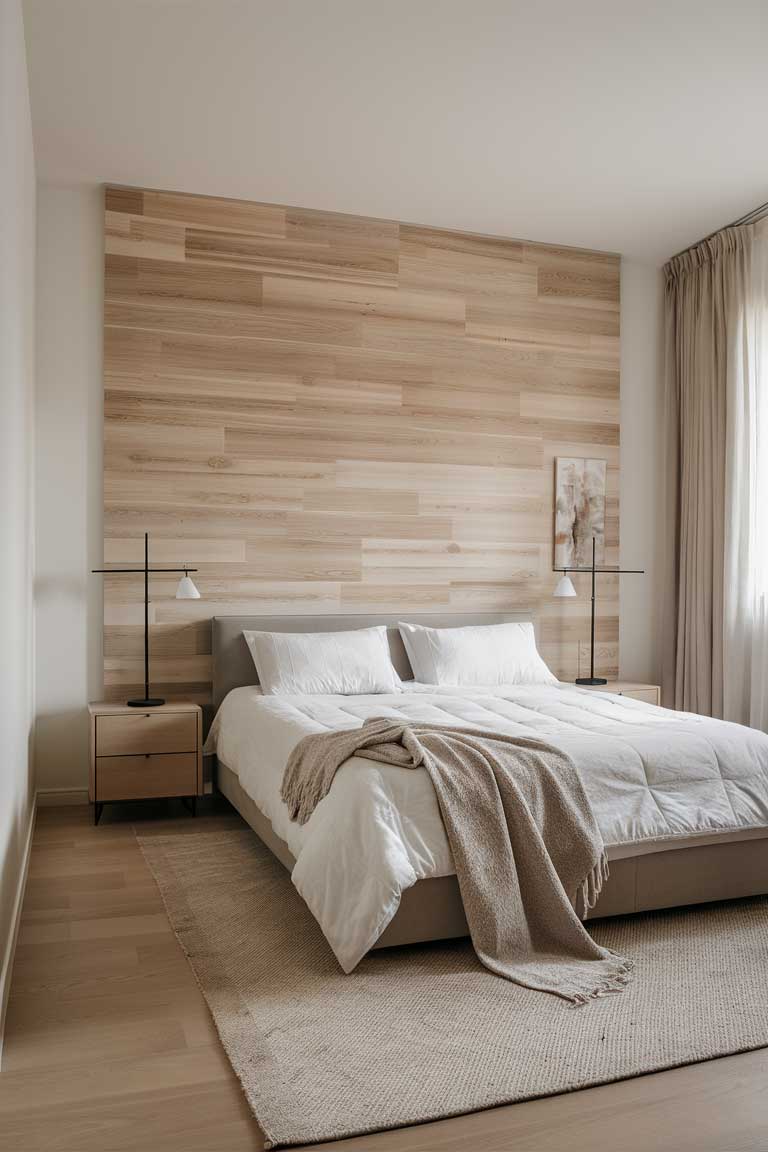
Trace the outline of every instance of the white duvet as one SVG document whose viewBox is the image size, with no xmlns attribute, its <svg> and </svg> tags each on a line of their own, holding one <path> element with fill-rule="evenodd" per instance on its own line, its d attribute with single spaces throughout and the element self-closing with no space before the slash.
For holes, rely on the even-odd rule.
<svg viewBox="0 0 768 1152">
<path fill-rule="evenodd" d="M 423 878 L 453 874 L 454 866 L 429 775 L 352 757 L 340 770 L 330 791 L 304 827 L 292 822 L 278 793 L 289 751 L 306 734 L 359 726 L 369 716 L 387 716 L 477 727 L 496 732 L 535 734 L 566 752 L 577 763 L 611 857 L 628 855 L 698 839 L 768 827 L 768 735 L 718 720 L 663 709 L 623 697 L 581 690 L 568 685 L 471 689 L 408 685 L 393 695 L 351 696 L 263 696 L 257 688 L 241 687 L 229 693 L 217 713 L 205 747 L 231 769 L 297 859 L 291 878 L 323 930 L 344 971 L 351 971 L 374 943 L 397 911 L 402 891 Z"/>
</svg>

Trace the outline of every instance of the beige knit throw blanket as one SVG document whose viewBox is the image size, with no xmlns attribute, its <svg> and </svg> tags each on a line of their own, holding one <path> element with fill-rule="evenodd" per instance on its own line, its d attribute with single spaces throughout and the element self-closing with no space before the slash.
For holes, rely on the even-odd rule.
<svg viewBox="0 0 768 1152">
<path fill-rule="evenodd" d="M 595 903 L 608 870 L 602 838 L 575 764 L 564 753 L 542 741 L 455 727 L 375 718 L 360 728 L 306 736 L 293 750 L 286 767 L 280 791 L 293 819 L 304 824 L 328 792 L 339 767 L 353 755 L 407 769 L 426 768 L 434 786 L 452 853 L 473 945 L 480 961 L 491 971 L 521 985 L 555 994 L 577 1005 L 608 992 L 619 991 L 629 982 L 633 962 L 595 944 L 574 909 L 584 912 Z"/>
</svg>

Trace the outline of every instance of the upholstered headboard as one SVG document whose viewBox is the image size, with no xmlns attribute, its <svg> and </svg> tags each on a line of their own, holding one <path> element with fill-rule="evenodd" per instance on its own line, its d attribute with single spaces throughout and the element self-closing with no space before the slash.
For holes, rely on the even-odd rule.
<svg viewBox="0 0 768 1152">
<path fill-rule="evenodd" d="M 407 611 L 397 615 L 252 616 L 217 616 L 212 619 L 213 684 L 212 689 L 213 705 L 216 710 L 228 692 L 237 687 L 258 684 L 256 669 L 242 634 L 244 630 L 299 632 L 342 631 L 383 625 L 387 626 L 392 661 L 402 679 L 411 679 L 413 675 L 397 625 L 402 620 L 433 627 L 457 627 L 531 620 L 531 612 L 412 613 Z"/>
</svg>

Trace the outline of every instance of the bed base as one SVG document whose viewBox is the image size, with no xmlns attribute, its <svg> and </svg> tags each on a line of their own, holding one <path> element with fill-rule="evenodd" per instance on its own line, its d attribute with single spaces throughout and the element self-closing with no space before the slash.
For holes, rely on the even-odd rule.
<svg viewBox="0 0 768 1152">
<path fill-rule="evenodd" d="M 768 893 L 768 827 L 736 840 L 711 838 L 704 843 L 610 859 L 610 875 L 588 919 L 758 895 Z M 398 912 L 372 948 L 376 949 L 467 936 L 469 932 L 456 876 L 425 878 L 403 892 Z M 218 788 L 288 871 L 292 871 L 295 860 L 285 841 L 276 835 L 270 822 L 240 785 L 238 778 L 225 764 L 217 763 Z"/>
</svg>

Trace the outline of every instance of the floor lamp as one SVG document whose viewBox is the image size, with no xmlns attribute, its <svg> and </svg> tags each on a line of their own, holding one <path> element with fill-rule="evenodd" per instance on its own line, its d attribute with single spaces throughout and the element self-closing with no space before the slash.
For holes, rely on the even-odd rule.
<svg viewBox="0 0 768 1152">
<path fill-rule="evenodd" d="M 190 567 L 174 568 L 149 568 L 148 533 L 144 534 L 144 568 L 96 569 L 91 571 L 95 574 L 136 574 L 143 573 L 144 579 L 144 698 L 127 700 L 127 705 L 136 708 L 159 707 L 165 703 L 164 699 L 150 697 L 149 666 L 149 575 L 159 573 L 183 573 L 176 590 L 175 599 L 199 599 L 200 594 L 189 574 L 198 570 Z"/>
<path fill-rule="evenodd" d="M 607 679 L 595 676 L 595 614 L 596 592 L 596 576 L 600 574 L 643 574 L 644 570 L 623 570 L 616 568 L 596 568 L 596 538 L 592 536 L 592 562 L 591 567 L 571 567 L 555 568 L 554 571 L 563 573 L 553 593 L 554 597 L 563 598 L 577 597 L 577 592 L 568 574 L 574 572 L 591 574 L 591 622 L 590 645 L 590 676 L 585 678 L 577 678 L 575 684 L 580 685 L 597 686 L 607 684 Z"/>
</svg>

